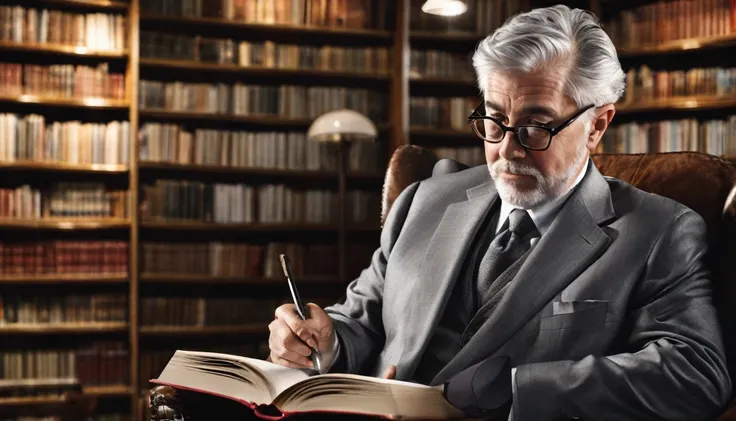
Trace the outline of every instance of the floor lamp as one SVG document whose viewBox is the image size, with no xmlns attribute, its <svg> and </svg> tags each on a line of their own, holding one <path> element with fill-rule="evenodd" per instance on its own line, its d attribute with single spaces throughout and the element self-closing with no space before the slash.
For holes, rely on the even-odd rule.
<svg viewBox="0 0 736 421">
<path fill-rule="evenodd" d="M 377 129 L 374 123 L 364 115 L 355 111 L 347 109 L 340 109 L 323 114 L 315 119 L 309 128 L 307 135 L 309 140 L 333 144 L 337 146 L 339 158 L 338 167 L 339 232 L 338 244 L 340 257 L 338 270 L 340 281 L 346 281 L 345 258 L 347 220 L 346 211 L 346 180 L 348 169 L 348 155 L 349 149 L 353 142 L 366 141 L 375 141 L 377 134 Z"/>
</svg>

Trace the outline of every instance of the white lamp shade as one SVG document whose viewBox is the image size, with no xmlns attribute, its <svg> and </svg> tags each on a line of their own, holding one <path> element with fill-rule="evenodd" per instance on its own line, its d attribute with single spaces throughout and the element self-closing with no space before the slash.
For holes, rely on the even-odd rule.
<svg viewBox="0 0 736 421">
<path fill-rule="evenodd" d="M 373 141 L 377 136 L 377 129 L 374 123 L 364 115 L 355 111 L 347 109 L 340 109 L 323 114 L 313 121 L 308 130 L 307 136 L 310 140 L 326 142 L 336 142 L 343 140 Z"/>
<path fill-rule="evenodd" d="M 463 1 L 457 0 L 427 0 L 422 7 L 422 11 L 426 13 L 443 16 L 456 16 L 462 14 L 467 10 L 467 6 Z"/>
</svg>

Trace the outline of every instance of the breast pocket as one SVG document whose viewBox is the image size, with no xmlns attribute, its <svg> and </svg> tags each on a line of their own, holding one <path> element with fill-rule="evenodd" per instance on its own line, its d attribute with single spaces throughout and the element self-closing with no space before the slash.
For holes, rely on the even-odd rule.
<svg viewBox="0 0 736 421">
<path fill-rule="evenodd" d="M 552 303 L 551 315 L 543 315 L 540 321 L 540 330 L 581 329 L 593 328 L 605 325 L 608 303 L 608 301 L 598 300 L 587 300 L 585 301 L 561 301 Z"/>
</svg>

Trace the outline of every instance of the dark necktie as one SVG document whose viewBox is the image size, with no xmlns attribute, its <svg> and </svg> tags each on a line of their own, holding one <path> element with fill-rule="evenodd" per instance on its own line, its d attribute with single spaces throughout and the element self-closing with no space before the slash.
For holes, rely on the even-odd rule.
<svg viewBox="0 0 736 421">
<path fill-rule="evenodd" d="M 531 239 L 541 236 L 528 213 L 522 209 L 514 209 L 510 214 L 502 229 L 490 244 L 479 265 L 477 288 L 478 305 L 482 306 L 491 297 L 505 286 L 513 277 L 504 276 L 503 286 L 495 282 L 511 265 L 522 257 L 531 248 Z"/>
</svg>

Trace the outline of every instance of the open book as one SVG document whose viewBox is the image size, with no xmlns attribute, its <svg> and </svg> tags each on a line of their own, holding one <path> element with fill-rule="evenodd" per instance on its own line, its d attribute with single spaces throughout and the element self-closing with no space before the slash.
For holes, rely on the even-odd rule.
<svg viewBox="0 0 736 421">
<path fill-rule="evenodd" d="M 157 379 L 151 380 L 152 383 L 228 398 L 241 403 L 254 410 L 255 414 L 263 418 L 274 419 L 273 413 L 259 413 L 259 409 L 266 407 L 279 410 L 281 418 L 295 413 L 320 412 L 350 413 L 388 418 L 463 418 L 464 414 L 446 401 L 441 389 L 408 382 L 350 374 L 318 374 L 313 370 L 302 370 L 289 368 L 262 360 L 219 353 L 185 351 L 179 350 L 173 356 Z"/>
</svg>

